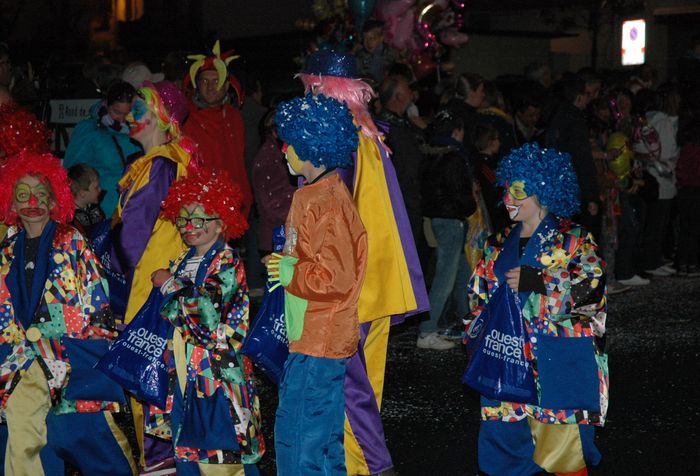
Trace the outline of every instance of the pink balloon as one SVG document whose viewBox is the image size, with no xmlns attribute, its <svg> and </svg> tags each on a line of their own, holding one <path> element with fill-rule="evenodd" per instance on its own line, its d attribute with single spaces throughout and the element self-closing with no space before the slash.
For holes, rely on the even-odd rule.
<svg viewBox="0 0 700 476">
<path fill-rule="evenodd" d="M 378 0 L 375 10 L 375 16 L 381 21 L 387 22 L 408 11 L 414 5 L 416 0 Z"/>
<path fill-rule="evenodd" d="M 453 28 L 449 28 L 440 32 L 439 36 L 442 43 L 447 46 L 459 47 L 467 43 L 469 39 L 468 35 Z"/>
<path fill-rule="evenodd" d="M 412 42 L 414 30 L 414 18 L 413 11 L 409 10 L 398 17 L 395 17 L 385 22 L 385 41 L 395 48 L 400 49 L 408 48 L 412 50 L 415 42 Z"/>
</svg>

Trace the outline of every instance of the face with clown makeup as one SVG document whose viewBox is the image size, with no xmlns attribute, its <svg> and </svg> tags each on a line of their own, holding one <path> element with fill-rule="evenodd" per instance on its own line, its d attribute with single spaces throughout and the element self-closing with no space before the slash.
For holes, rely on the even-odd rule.
<svg viewBox="0 0 700 476">
<path fill-rule="evenodd" d="M 290 174 L 296 176 L 303 175 L 304 169 L 304 163 L 298 156 L 294 148 L 290 144 L 285 144 L 282 149 L 287 161 L 287 164 Z"/>
<path fill-rule="evenodd" d="M 219 238 L 223 230 L 223 225 L 219 217 L 206 214 L 203 205 L 198 203 L 194 203 L 182 207 L 175 222 L 179 232 L 183 240 L 188 246 L 196 248 L 196 255 L 200 256 L 206 253 Z"/>
<path fill-rule="evenodd" d="M 506 192 L 504 198 L 504 204 L 511 220 L 519 222 L 531 222 L 541 219 L 543 209 L 535 196 L 528 195 L 526 188 L 526 184 L 522 181 L 514 181 L 512 182 L 506 182 Z"/>
<path fill-rule="evenodd" d="M 15 184 L 12 205 L 11 209 L 17 214 L 23 227 L 29 231 L 31 235 L 38 236 L 33 231 L 41 232 L 50 219 L 50 211 L 55 204 L 49 184 L 44 180 L 32 175 L 25 175 Z"/>
<path fill-rule="evenodd" d="M 150 111 L 144 99 L 142 98 L 137 98 L 134 102 L 131 112 L 128 118 L 130 125 L 130 136 L 136 140 L 149 134 L 157 127 L 155 115 Z"/>
</svg>

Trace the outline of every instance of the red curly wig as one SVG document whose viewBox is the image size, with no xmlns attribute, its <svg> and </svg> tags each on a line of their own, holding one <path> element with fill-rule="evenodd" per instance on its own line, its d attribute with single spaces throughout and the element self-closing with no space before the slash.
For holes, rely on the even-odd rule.
<svg viewBox="0 0 700 476">
<path fill-rule="evenodd" d="M 223 234 L 226 239 L 237 238 L 243 235 L 248 226 L 246 219 L 241 212 L 241 208 L 243 196 L 239 188 L 230 178 L 226 172 L 203 168 L 196 173 L 177 181 L 170 189 L 162 207 L 162 217 L 174 222 L 182 207 L 196 203 L 203 205 L 206 215 L 217 216 L 223 221 Z"/>
<path fill-rule="evenodd" d="M 0 183 L 0 221 L 11 226 L 18 222 L 17 215 L 12 209 L 15 185 L 23 176 L 30 175 L 37 177 L 44 183 L 48 184 L 51 190 L 55 204 L 50 211 L 50 218 L 61 223 L 68 223 L 73 219 L 75 208 L 74 199 L 70 189 L 70 183 L 66 169 L 62 167 L 60 160 L 51 154 L 24 150 L 5 162 L 0 168 L 0 175 L 2 179 Z"/>
<path fill-rule="evenodd" d="M 16 154 L 23 150 L 31 150 L 40 153 L 48 153 L 50 135 L 44 123 L 31 113 L 13 102 L 0 106 L 0 156 L 8 157 Z"/>
</svg>

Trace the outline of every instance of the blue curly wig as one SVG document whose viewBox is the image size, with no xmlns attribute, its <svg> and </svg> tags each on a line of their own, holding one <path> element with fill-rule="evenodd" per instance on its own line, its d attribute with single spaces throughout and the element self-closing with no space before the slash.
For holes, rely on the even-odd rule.
<svg viewBox="0 0 700 476">
<path fill-rule="evenodd" d="M 308 94 L 303 97 L 299 97 L 279 104 L 277 110 L 275 119 L 278 135 L 282 140 L 292 146 L 301 160 L 311 162 L 316 168 L 322 165 L 328 168 L 347 167 L 352 164 L 351 153 L 356 150 L 358 143 L 358 133 L 359 128 L 354 125 L 352 116 L 346 105 L 326 96 Z"/>
<path fill-rule="evenodd" d="M 542 149 L 535 143 L 528 143 L 519 148 L 513 150 L 501 160 L 496 172 L 497 184 L 505 187 L 506 182 L 524 181 L 525 190 L 528 195 L 536 195 L 541 205 L 548 208 L 551 213 L 561 217 L 569 217 L 579 212 L 580 202 L 580 191 L 576 175 L 572 165 L 570 155 L 546 148 Z"/>
</svg>

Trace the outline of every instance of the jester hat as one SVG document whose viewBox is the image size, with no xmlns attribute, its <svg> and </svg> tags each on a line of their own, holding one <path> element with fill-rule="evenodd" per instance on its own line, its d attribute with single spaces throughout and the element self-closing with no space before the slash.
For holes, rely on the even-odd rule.
<svg viewBox="0 0 700 476">
<path fill-rule="evenodd" d="M 277 110 L 275 120 L 279 137 L 285 142 L 292 146 L 301 160 L 311 162 L 316 168 L 322 165 L 328 168 L 349 167 L 352 163 L 351 153 L 356 150 L 359 141 L 357 136 L 358 128 L 354 124 L 352 115 L 345 104 L 321 94 L 315 96 L 310 93 L 303 97 L 299 97 L 279 104 Z"/>
<path fill-rule="evenodd" d="M 233 50 L 226 51 L 222 54 L 220 50 L 220 43 L 217 39 L 210 55 L 205 55 L 201 54 L 195 55 L 189 55 L 188 59 L 195 60 L 191 65 L 188 73 L 183 80 L 183 90 L 188 91 L 190 87 L 196 90 L 196 78 L 198 73 L 204 71 L 213 70 L 217 72 L 218 76 L 217 86 L 219 89 L 223 87 L 227 80 L 234 89 L 237 95 L 238 103 L 239 107 L 243 104 L 245 97 L 239 81 L 233 74 L 228 71 L 228 65 L 235 59 L 239 58 L 241 55 L 233 55 Z"/>
<path fill-rule="evenodd" d="M 224 224 L 223 231 L 225 239 L 241 237 L 248 227 L 248 223 L 241 211 L 243 195 L 239 188 L 224 171 L 217 171 L 203 167 L 195 173 L 179 180 L 170 188 L 162 207 L 162 217 L 174 222 L 182 207 L 196 203 L 202 204 L 205 214 L 212 216 L 218 216 Z"/>
<path fill-rule="evenodd" d="M 31 175 L 39 178 L 41 182 L 49 185 L 55 204 L 50 210 L 50 218 L 61 223 L 68 223 L 73 219 L 75 207 L 74 199 L 70 189 L 70 182 L 66 170 L 61 164 L 60 160 L 51 154 L 27 150 L 23 150 L 0 166 L 0 174 L 3 178 L 0 182 L 0 221 L 11 226 L 18 222 L 17 215 L 12 209 L 15 186 L 20 179 L 27 175 Z"/>
<path fill-rule="evenodd" d="M 570 217 L 578 212 L 580 205 L 580 192 L 576 174 L 573 168 L 570 155 L 551 148 L 541 148 L 535 143 L 528 143 L 519 148 L 514 149 L 505 157 L 501 160 L 496 171 L 497 184 L 504 187 L 517 181 L 524 182 L 526 192 L 528 196 L 537 196 L 540 204 L 554 214 L 561 217 Z"/>
</svg>

